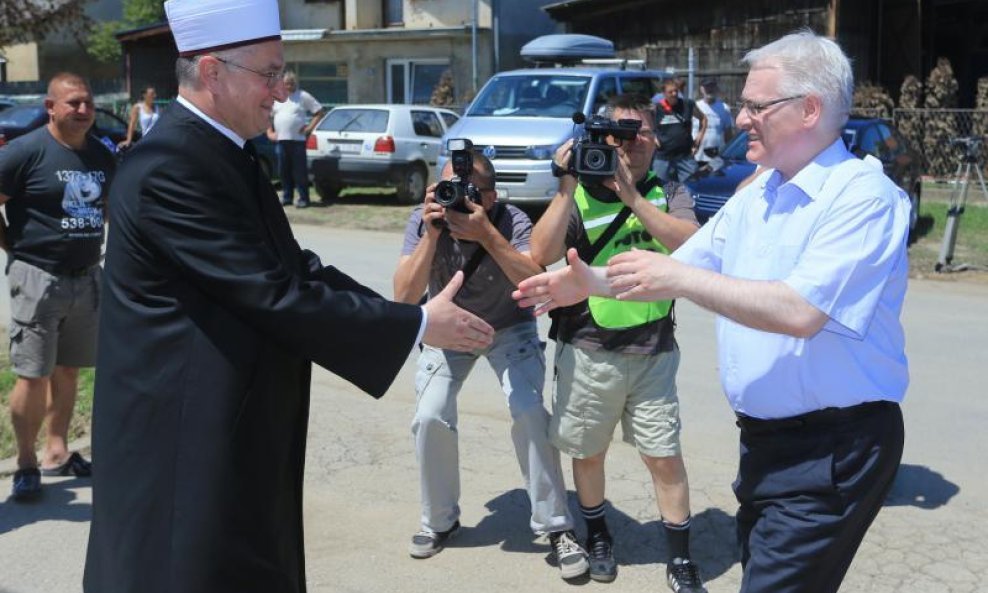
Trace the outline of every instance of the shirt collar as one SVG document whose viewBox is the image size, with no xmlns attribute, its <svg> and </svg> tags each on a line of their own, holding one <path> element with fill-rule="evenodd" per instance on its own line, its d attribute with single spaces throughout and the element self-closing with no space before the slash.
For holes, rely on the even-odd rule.
<svg viewBox="0 0 988 593">
<path fill-rule="evenodd" d="M 774 195 L 779 189 L 789 185 L 796 187 L 811 200 L 816 198 L 830 174 L 834 165 L 854 157 L 846 148 L 842 139 L 838 138 L 824 150 L 816 155 L 811 162 L 805 166 L 787 182 L 783 182 L 781 173 L 777 170 L 773 171 L 765 184 L 766 194 Z"/>
<path fill-rule="evenodd" d="M 232 141 L 239 147 L 243 149 L 246 142 L 244 138 L 240 137 L 237 133 L 207 115 L 192 103 L 179 94 L 176 100 L 183 106 L 202 119 Z"/>
</svg>

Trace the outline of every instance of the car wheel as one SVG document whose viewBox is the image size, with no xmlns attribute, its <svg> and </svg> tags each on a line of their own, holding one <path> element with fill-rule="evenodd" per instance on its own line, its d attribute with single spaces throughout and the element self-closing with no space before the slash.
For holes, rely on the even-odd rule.
<svg viewBox="0 0 988 593">
<path fill-rule="evenodd" d="M 314 181 L 314 187 L 322 202 L 327 203 L 337 199 L 342 188 L 339 184 L 322 181 Z"/>
<path fill-rule="evenodd" d="M 419 164 L 413 164 L 406 170 L 405 174 L 398 187 L 397 196 L 398 202 L 404 204 L 417 204 L 423 202 L 426 188 L 427 178 L 425 169 Z"/>
<path fill-rule="evenodd" d="M 917 234 L 921 200 L 921 191 L 919 186 L 917 186 L 909 194 L 911 204 L 911 208 L 909 222 L 909 229 L 908 242 L 911 244 L 917 240 Z"/>
</svg>

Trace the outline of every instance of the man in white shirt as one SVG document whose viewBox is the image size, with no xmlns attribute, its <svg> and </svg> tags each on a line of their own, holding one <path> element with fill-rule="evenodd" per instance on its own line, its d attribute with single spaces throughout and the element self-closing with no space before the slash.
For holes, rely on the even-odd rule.
<svg viewBox="0 0 988 593">
<path fill-rule="evenodd" d="M 702 80 L 700 87 L 702 98 L 696 102 L 697 107 L 706 117 L 708 123 L 706 132 L 698 143 L 698 147 L 693 158 L 699 163 L 710 162 L 717 158 L 734 133 L 734 121 L 729 108 L 720 98 L 718 84 L 716 79 L 711 78 Z M 694 118 L 693 122 L 695 138 L 699 138 L 699 120 Z M 714 148 L 718 150 L 714 155 L 707 154 L 707 149 Z"/>
<path fill-rule="evenodd" d="M 309 207 L 308 174 L 306 156 L 305 141 L 326 110 L 311 94 L 298 88 L 297 78 L 294 72 L 286 71 L 283 78 L 287 97 L 283 102 L 275 102 L 272 107 L 272 117 L 271 130 L 277 142 L 279 151 L 279 171 L 283 192 L 282 204 L 292 205 L 294 191 L 297 187 L 299 194 L 297 208 Z"/>
</svg>

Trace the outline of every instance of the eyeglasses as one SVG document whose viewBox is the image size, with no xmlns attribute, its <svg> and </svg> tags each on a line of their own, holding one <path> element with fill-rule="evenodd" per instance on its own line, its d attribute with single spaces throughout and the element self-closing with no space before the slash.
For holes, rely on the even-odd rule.
<svg viewBox="0 0 988 593">
<path fill-rule="evenodd" d="M 284 74 L 284 70 L 280 70 L 273 72 L 262 72 L 242 65 L 232 61 L 215 56 L 212 57 L 229 66 L 233 66 L 257 75 L 265 79 L 265 82 L 268 89 L 272 89 L 276 87 L 279 82 L 283 79 Z"/>
<path fill-rule="evenodd" d="M 793 100 L 798 99 L 805 98 L 806 94 L 800 94 L 776 99 L 764 102 L 756 102 L 748 100 L 742 100 L 737 103 L 736 107 L 739 113 L 743 110 L 747 112 L 750 117 L 757 117 L 764 113 L 769 107 Z"/>
</svg>

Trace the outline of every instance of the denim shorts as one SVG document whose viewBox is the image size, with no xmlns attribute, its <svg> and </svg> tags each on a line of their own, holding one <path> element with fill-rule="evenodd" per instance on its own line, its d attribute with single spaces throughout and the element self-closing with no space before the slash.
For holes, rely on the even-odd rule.
<svg viewBox="0 0 988 593">
<path fill-rule="evenodd" d="M 75 275 L 55 275 L 23 261 L 15 260 L 9 265 L 8 278 L 10 290 L 11 322 L 9 328 L 11 365 L 15 374 L 21 377 L 32 378 L 47 377 L 51 375 L 56 365 L 67 367 L 91 367 L 95 365 L 101 268 L 96 265 Z"/>
</svg>

